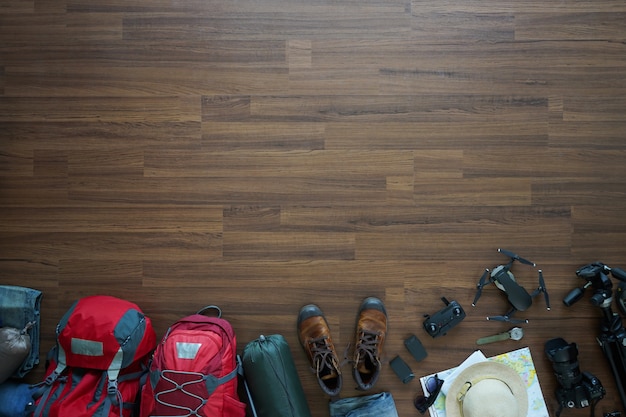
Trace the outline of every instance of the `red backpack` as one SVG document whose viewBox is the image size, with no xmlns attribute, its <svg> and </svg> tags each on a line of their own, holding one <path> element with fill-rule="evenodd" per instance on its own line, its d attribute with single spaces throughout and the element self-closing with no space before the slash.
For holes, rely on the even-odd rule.
<svg viewBox="0 0 626 417">
<path fill-rule="evenodd" d="M 221 310 L 215 306 L 208 306 L 197 313 L 178 320 L 169 329 L 156 350 L 151 364 L 149 381 L 142 389 L 140 417 L 161 416 L 240 417 L 244 417 L 246 405 L 239 401 L 237 388 L 239 367 L 237 361 L 235 332 L 229 322 L 221 318 Z M 218 313 L 218 317 L 209 317 L 201 313 L 214 308 Z"/>
<path fill-rule="evenodd" d="M 137 408 L 141 386 L 147 377 L 149 360 L 156 344 L 156 336 L 149 318 L 144 315 L 136 304 L 110 296 L 97 295 L 83 298 L 75 302 L 62 318 L 57 327 L 57 344 L 49 353 L 45 380 L 38 386 L 33 417 L 130 417 Z"/>
</svg>

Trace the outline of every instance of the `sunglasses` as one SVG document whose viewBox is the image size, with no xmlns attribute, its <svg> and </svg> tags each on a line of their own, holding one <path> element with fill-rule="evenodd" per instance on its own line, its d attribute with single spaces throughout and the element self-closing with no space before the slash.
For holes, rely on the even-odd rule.
<svg viewBox="0 0 626 417">
<path fill-rule="evenodd" d="M 437 374 L 432 377 L 428 378 L 425 385 L 428 396 L 422 395 L 417 396 L 414 401 L 414 405 L 419 412 L 423 414 L 433 405 L 440 392 L 444 382 L 444 380 L 440 379 Z"/>
</svg>

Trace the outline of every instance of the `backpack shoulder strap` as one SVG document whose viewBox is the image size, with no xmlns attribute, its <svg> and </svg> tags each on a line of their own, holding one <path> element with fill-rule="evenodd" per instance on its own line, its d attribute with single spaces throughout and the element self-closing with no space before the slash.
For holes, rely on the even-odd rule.
<svg viewBox="0 0 626 417">
<path fill-rule="evenodd" d="M 50 386 L 55 382 L 66 368 L 67 368 L 65 351 L 61 345 L 57 343 L 56 350 L 56 360 L 57 364 L 56 367 L 50 375 L 44 380 L 44 384 Z"/>
<path fill-rule="evenodd" d="M 124 358 L 124 353 L 121 347 L 115 355 L 107 371 L 108 380 L 107 393 L 112 396 L 117 396 L 119 391 L 118 390 L 118 379 L 122 366 Z"/>
<path fill-rule="evenodd" d="M 240 372 L 238 363 L 237 366 L 229 373 L 220 378 L 210 375 L 205 375 L 205 383 L 209 396 L 221 385 L 229 381 L 238 376 L 239 372 Z"/>
</svg>

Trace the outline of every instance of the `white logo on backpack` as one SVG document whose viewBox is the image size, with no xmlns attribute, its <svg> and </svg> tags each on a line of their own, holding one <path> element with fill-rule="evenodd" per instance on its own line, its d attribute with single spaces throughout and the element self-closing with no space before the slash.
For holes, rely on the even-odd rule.
<svg viewBox="0 0 626 417">
<path fill-rule="evenodd" d="M 201 343 L 177 342 L 176 343 L 177 355 L 179 359 L 195 359 L 198 352 L 202 345 Z"/>
<path fill-rule="evenodd" d="M 103 343 L 99 341 L 95 341 L 76 338 L 71 338 L 71 352 L 75 354 L 83 355 L 88 356 L 104 356 L 104 350 Z"/>
</svg>

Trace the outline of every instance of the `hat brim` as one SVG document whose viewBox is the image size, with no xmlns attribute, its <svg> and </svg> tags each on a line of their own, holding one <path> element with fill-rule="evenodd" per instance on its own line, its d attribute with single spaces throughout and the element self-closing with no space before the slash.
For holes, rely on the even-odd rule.
<svg viewBox="0 0 626 417">
<path fill-rule="evenodd" d="M 491 361 L 481 362 L 470 366 L 461 372 L 450 385 L 446 398 L 445 407 L 446 417 L 463 417 L 462 408 L 462 403 L 457 400 L 457 395 L 467 381 L 492 378 L 500 380 L 508 385 L 519 404 L 519 412 L 518 417 L 526 417 L 528 410 L 528 397 L 527 386 L 518 373 L 511 367 L 501 363 L 489 360 Z"/>
</svg>

